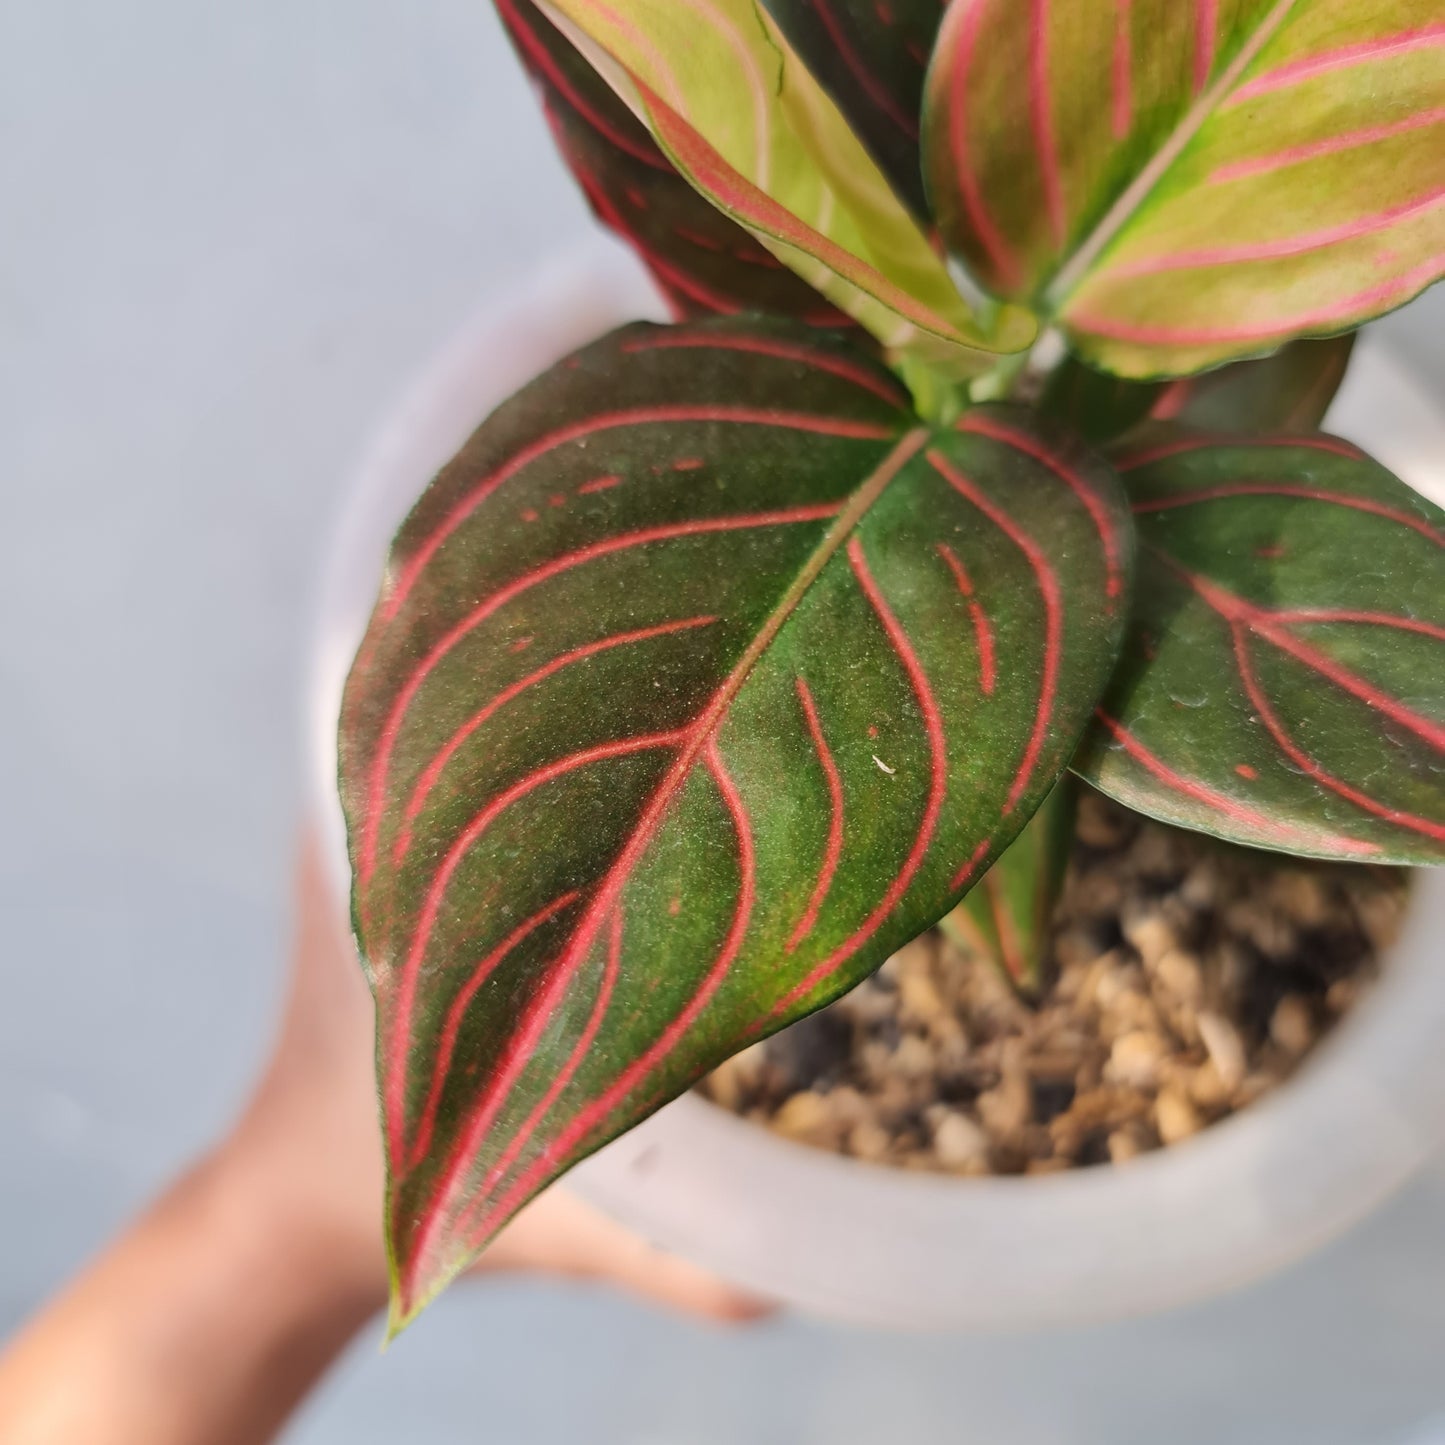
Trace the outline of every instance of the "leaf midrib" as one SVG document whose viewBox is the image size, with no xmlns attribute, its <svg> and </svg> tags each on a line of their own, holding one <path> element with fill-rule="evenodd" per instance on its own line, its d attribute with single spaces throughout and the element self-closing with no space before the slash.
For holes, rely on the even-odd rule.
<svg viewBox="0 0 1445 1445">
<path fill-rule="evenodd" d="M 1042 309 L 1050 317 L 1059 315 L 1080 283 L 1085 279 L 1107 247 L 1137 213 L 1189 144 L 1286 20 L 1296 0 L 1279 0 L 1216 80 L 1194 102 L 1160 148 L 1126 188 L 1044 290 L 1041 297 Z"/>
<path fill-rule="evenodd" d="M 1141 538 L 1141 545 L 1156 556 L 1172 572 L 1234 633 L 1242 628 L 1251 635 L 1259 638 L 1284 655 L 1291 657 L 1316 677 L 1348 694 L 1359 697 L 1357 693 L 1301 654 L 1301 649 L 1281 643 L 1280 636 L 1292 637 L 1288 627 L 1272 619 L 1271 609 L 1264 607 L 1213 577 L 1199 574 L 1186 567 L 1163 546 Z M 1390 696 L 1390 703 L 1404 712 L 1415 713 L 1403 700 Z M 1420 716 L 1421 727 L 1439 729 L 1428 718 Z M 1420 728 L 1406 721 L 1403 726 L 1423 737 Z"/>
<path fill-rule="evenodd" d="M 856 488 L 705 708 L 689 729 L 690 735 L 644 813 L 644 819 L 668 801 L 687 776 L 744 683 L 823 570 L 891 482 L 932 435 L 927 427 L 917 426 L 906 432 L 864 482 Z M 584 947 L 590 946 L 590 937 L 611 906 L 617 887 L 612 876 L 618 865 L 614 863 L 573 935 L 573 948 L 588 934 Z"/>
</svg>

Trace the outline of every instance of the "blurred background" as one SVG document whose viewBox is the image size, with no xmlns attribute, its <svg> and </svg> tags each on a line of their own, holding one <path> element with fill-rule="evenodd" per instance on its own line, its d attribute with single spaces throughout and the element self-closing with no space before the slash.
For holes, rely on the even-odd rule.
<svg viewBox="0 0 1445 1445">
<path fill-rule="evenodd" d="M 282 980 L 288 869 L 306 779 L 302 703 L 315 572 L 351 466 L 390 403 L 469 314 L 515 289 L 541 256 L 582 239 L 591 225 L 485 0 L 256 0 L 232 7 L 161 0 L 0 0 L 0 862 L 0 1334 L 10 1329 L 229 1119 L 263 1053 Z M 1288 1274 L 1201 1309 L 1105 1328 L 1011 1339 L 876 1336 L 792 1319 L 729 1335 L 575 1287 L 515 1282 L 455 1290 L 384 1357 L 365 1338 L 289 1432 L 296 1445 L 420 1441 L 433 1445 L 856 1445 L 863 1442 L 1130 1445 L 1135 1441 L 1423 1445 L 1445 1436 L 1445 1160 L 1345 1240 Z M 1439 292 L 1379 328 L 1445 405 L 1445 293 Z"/>
</svg>

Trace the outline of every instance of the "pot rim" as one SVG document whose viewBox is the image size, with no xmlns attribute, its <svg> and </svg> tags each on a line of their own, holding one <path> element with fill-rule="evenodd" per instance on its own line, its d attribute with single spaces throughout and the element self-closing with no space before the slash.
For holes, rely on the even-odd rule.
<svg viewBox="0 0 1445 1445">
<path fill-rule="evenodd" d="M 637 1231 L 743 1285 L 817 1314 L 898 1328 L 1026 1328 L 1146 1312 L 1217 1294 L 1296 1260 L 1348 1228 L 1400 1187 L 1428 1158 L 1445 1129 L 1445 961 L 1435 940 L 1445 933 L 1445 869 L 1419 869 L 1403 935 L 1386 959 L 1386 979 L 1332 1031 L 1284 1086 L 1192 1139 L 1127 1163 L 1044 1176 L 960 1178 L 871 1164 L 791 1142 L 688 1093 L 573 1170 L 571 1185 Z M 347 492 L 319 589 L 310 699 L 312 810 L 319 816 L 337 900 L 349 896 L 350 879 L 335 780 L 335 734 L 342 684 L 371 606 L 389 538 L 424 484 L 491 408 L 553 361 L 624 319 L 665 319 L 666 312 L 640 265 L 614 241 L 600 235 L 550 260 L 511 301 L 483 306 L 417 380 L 366 447 Z M 1332 417 L 1421 489 L 1445 496 L 1445 426 L 1402 367 L 1366 337 Z"/>
</svg>

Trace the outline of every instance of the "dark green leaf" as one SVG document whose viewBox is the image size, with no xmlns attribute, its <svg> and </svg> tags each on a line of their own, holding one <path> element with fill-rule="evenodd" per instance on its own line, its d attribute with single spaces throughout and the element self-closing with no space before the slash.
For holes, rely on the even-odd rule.
<svg viewBox="0 0 1445 1445">
<path fill-rule="evenodd" d="M 353 913 L 377 997 L 397 1320 L 406 1320 L 538 1189 L 738 1049 L 834 999 L 948 910 L 1012 839 L 1065 766 L 1118 655 L 1132 558 L 1127 510 L 1110 467 L 1014 408 L 979 408 L 946 433 L 919 425 L 890 373 L 835 339 L 777 323 L 679 328 L 628 327 L 563 362 L 498 410 L 430 487 L 401 531 L 343 705 L 341 773 L 356 881 Z"/>
<path fill-rule="evenodd" d="M 1172 419 L 1203 429 L 1237 435 L 1312 431 L 1321 424 L 1346 373 L 1354 342 L 1354 333 L 1339 337 L 1294 342 L 1267 358 L 1238 362 L 1167 385 L 1149 413 L 1158 420 Z"/>
<path fill-rule="evenodd" d="M 1135 617 L 1120 669 L 1075 766 L 1089 781 L 1128 806 L 1171 822 L 1257 846 L 1320 856 L 1409 863 L 1445 862 L 1445 514 L 1344 441 L 1325 436 L 1232 441 L 1179 432 L 1121 460 L 1141 543 Z"/>
<path fill-rule="evenodd" d="M 1099 445 L 1112 441 L 1146 418 L 1167 388 L 1165 383 L 1136 382 L 1099 372 L 1074 356 L 1067 356 L 1050 375 L 1038 404 L 1043 411 L 1062 420 L 1091 444 Z"/>
<path fill-rule="evenodd" d="M 1039 405 L 1095 445 L 1111 442 L 1147 418 L 1168 419 L 1231 435 L 1309 431 L 1319 427 L 1345 375 L 1354 340 L 1352 335 L 1294 342 L 1265 358 L 1239 362 L 1169 383 L 1131 381 L 1099 372 L 1075 356 L 1066 357 L 1049 378 Z"/>
</svg>

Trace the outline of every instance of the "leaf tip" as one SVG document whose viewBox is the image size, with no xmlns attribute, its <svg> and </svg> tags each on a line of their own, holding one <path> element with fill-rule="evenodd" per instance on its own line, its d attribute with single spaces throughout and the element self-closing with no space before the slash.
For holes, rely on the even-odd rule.
<svg viewBox="0 0 1445 1445">
<path fill-rule="evenodd" d="M 383 1349 L 411 1326 L 437 1296 L 443 1291 L 455 1272 L 444 1274 L 440 1277 L 428 1276 L 419 1277 L 415 1271 L 408 1273 L 394 1270 L 392 1276 Z"/>
<path fill-rule="evenodd" d="M 400 1244 L 388 1229 L 387 1249 L 388 1263 L 388 1301 L 386 1327 L 381 1347 L 384 1352 L 415 1318 L 418 1311 L 411 1304 L 405 1278 L 406 1261 L 400 1257 Z"/>
<path fill-rule="evenodd" d="M 474 1263 L 482 1246 L 474 1242 L 463 1247 L 450 1235 L 419 1247 L 416 1237 L 397 1236 L 389 1231 L 389 1295 L 385 1344 L 389 1343 L 412 1325 L 441 1294 Z M 497 1231 L 493 1228 L 482 1243 L 489 1243 Z"/>
</svg>

